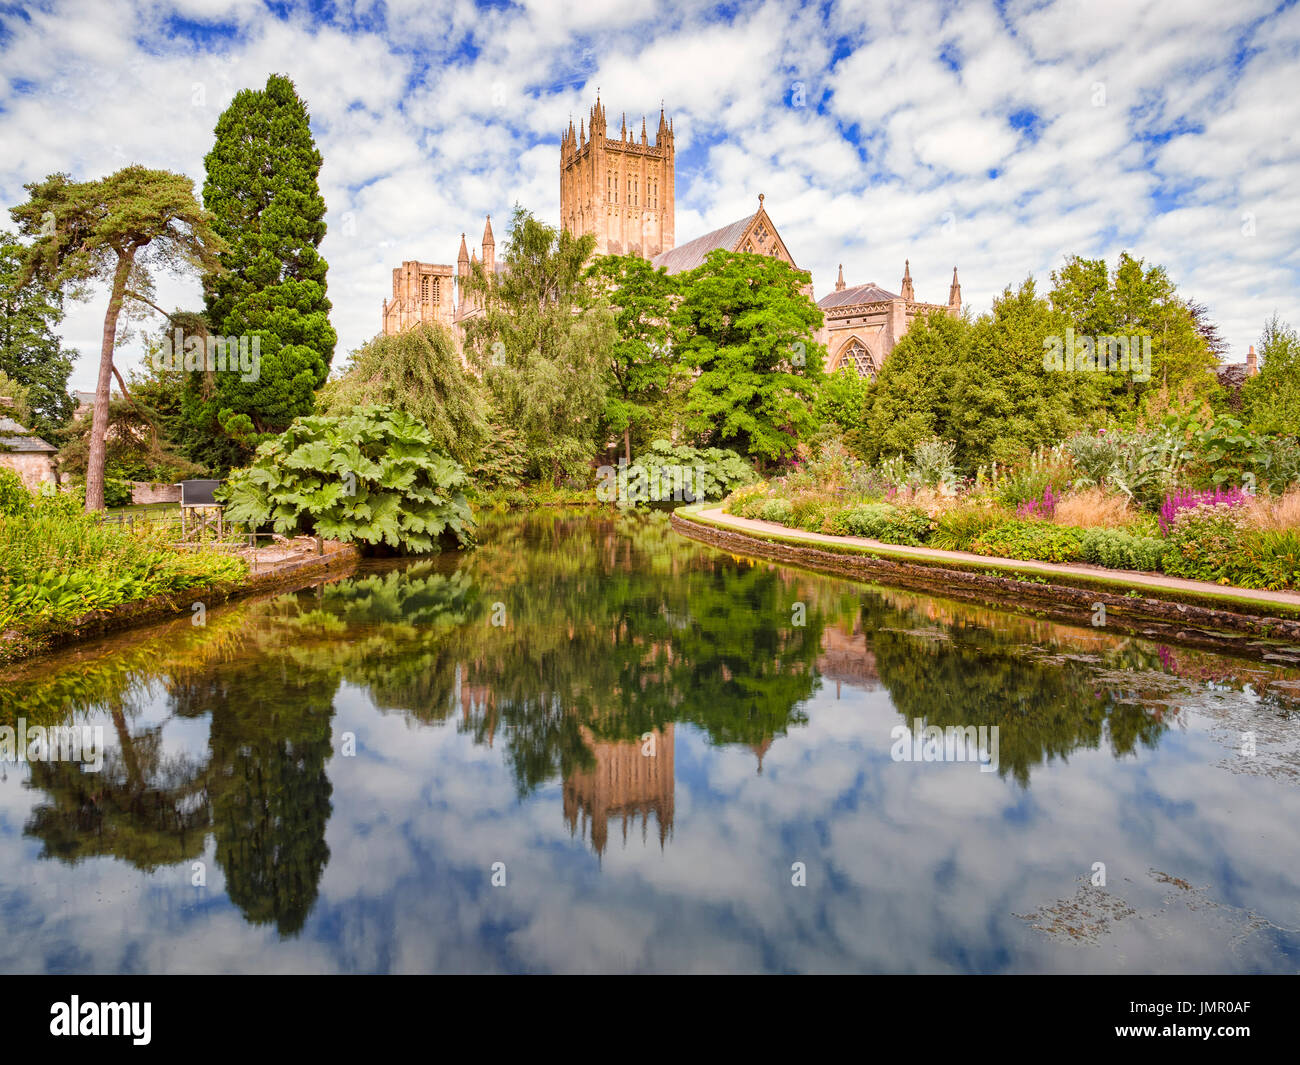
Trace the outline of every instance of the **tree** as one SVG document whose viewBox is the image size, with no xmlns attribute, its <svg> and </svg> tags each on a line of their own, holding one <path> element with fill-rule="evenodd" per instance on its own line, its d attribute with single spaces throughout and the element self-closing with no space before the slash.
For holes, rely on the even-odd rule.
<svg viewBox="0 0 1300 1065">
<path fill-rule="evenodd" d="M 1038 294 L 1031 277 L 1014 292 L 1008 287 L 994 303 L 991 312 L 977 320 L 970 336 L 969 356 L 959 363 L 953 378 L 953 396 L 950 431 L 957 444 L 957 463 L 968 469 L 989 461 L 1007 462 L 1042 443 L 1057 441 L 1082 427 L 1097 410 L 1114 383 L 1114 375 L 1095 371 L 1058 372 L 1044 367 L 1045 341 L 1063 336 L 1067 319 Z"/>
<path fill-rule="evenodd" d="M 210 435 L 234 438 L 246 457 L 259 434 L 276 433 L 313 409 L 315 391 L 326 382 L 337 337 L 327 318 L 332 305 L 326 297 L 327 264 L 317 250 L 325 235 L 325 206 L 317 181 L 322 159 L 311 134 L 308 112 L 288 77 L 271 75 L 264 90 L 241 90 L 217 121 L 214 146 L 205 159 L 204 205 L 212 214 L 214 228 L 229 246 L 220 259 L 224 269 L 205 278 L 206 319 L 215 336 L 258 338 L 260 371 L 252 381 L 233 373 L 191 379 L 187 394 L 190 423 L 204 426 Z"/>
<path fill-rule="evenodd" d="M 590 275 L 606 294 L 612 308 L 617 337 L 610 350 L 610 386 L 604 416 L 609 429 L 623 436 L 625 458 L 632 463 L 634 430 L 639 448 L 662 414 L 674 382 L 680 375 L 680 364 L 670 355 L 669 318 L 675 283 L 663 267 L 657 269 L 638 254 L 598 257 L 590 268 Z"/>
<path fill-rule="evenodd" d="M 47 438 L 56 437 L 73 412 L 76 403 L 66 389 L 73 364 L 73 354 L 63 348 L 55 330 L 64 316 L 59 294 L 37 284 L 20 285 L 24 270 L 23 247 L 10 232 L 0 231 L 0 371 L 26 390 L 29 407 L 28 420 L 22 422 L 35 433 Z"/>
<path fill-rule="evenodd" d="M 10 211 L 22 234 L 34 242 L 24 249 L 20 288 L 36 281 L 61 291 L 67 285 L 79 296 L 88 281 L 108 281 L 111 293 L 104 320 L 87 470 L 86 511 L 103 510 L 104 457 L 111 381 L 114 375 L 125 393 L 126 387 L 113 363 L 117 326 L 129 286 L 137 292 L 151 290 L 150 268 L 173 269 L 184 267 L 215 271 L 224 242 L 213 232 L 208 215 L 195 200 L 192 181 L 183 175 L 131 165 L 100 181 L 74 182 L 62 172 L 26 185 L 30 200 Z"/>
<path fill-rule="evenodd" d="M 1203 306 L 1181 298 L 1164 267 L 1146 265 L 1124 251 L 1111 272 L 1104 261 L 1072 257 L 1060 271 L 1052 272 L 1051 304 L 1077 333 L 1091 337 L 1132 336 L 1151 339 L 1151 380 L 1139 381 L 1132 375 L 1112 378 L 1113 389 L 1105 399 L 1106 409 L 1118 415 L 1141 409 L 1156 415 L 1172 403 L 1192 404 L 1210 398 L 1218 388 L 1213 369 L 1223 342 Z"/>
<path fill-rule="evenodd" d="M 1274 314 L 1266 323 L 1260 342 L 1261 362 L 1258 375 L 1247 379 L 1243 387 L 1243 404 L 1250 427 L 1258 432 L 1300 436 L 1300 337 L 1295 329 Z"/>
<path fill-rule="evenodd" d="M 680 279 L 681 301 L 673 317 L 676 347 L 683 362 L 698 372 L 687 394 L 687 426 L 718 446 L 733 447 L 759 459 L 776 459 L 792 452 L 799 436 L 812 428 L 816 384 L 822 377 L 824 350 L 813 338 L 824 319 L 808 293 L 809 275 L 774 257 L 714 250 L 701 265 Z"/>
<path fill-rule="evenodd" d="M 488 438 L 487 404 L 475 380 L 465 371 L 450 332 L 440 325 L 425 323 L 396 335 L 379 335 L 354 352 L 344 377 L 326 384 L 318 400 L 323 413 L 343 414 L 364 406 L 388 406 L 414 416 L 428 429 L 437 450 L 445 451 L 467 468 L 472 466 L 481 455 Z"/>
<path fill-rule="evenodd" d="M 595 246 L 592 235 L 577 237 L 537 221 L 527 210 L 516 206 L 500 272 L 491 276 L 477 263 L 464 289 L 478 312 L 465 323 L 466 349 L 485 379 L 502 422 L 521 431 L 532 475 L 554 484 L 566 477 L 589 477 L 589 465 L 598 448 L 607 392 L 606 370 L 615 336 L 613 317 L 586 273 L 585 264 Z"/>
<path fill-rule="evenodd" d="M 910 453 L 917 443 L 936 436 L 949 437 L 952 432 L 952 393 L 957 369 L 969 359 L 973 325 L 965 319 L 955 319 L 942 311 L 918 316 L 887 358 L 867 397 L 862 436 L 864 456 L 873 461 L 899 453 Z"/>
</svg>

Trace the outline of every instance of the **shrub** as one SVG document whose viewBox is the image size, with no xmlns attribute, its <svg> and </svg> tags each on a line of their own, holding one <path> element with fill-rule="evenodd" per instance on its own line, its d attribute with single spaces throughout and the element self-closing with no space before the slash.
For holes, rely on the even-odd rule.
<svg viewBox="0 0 1300 1065">
<path fill-rule="evenodd" d="M 757 517 L 762 520 L 784 524 L 788 524 L 792 516 L 793 508 L 789 500 L 782 498 L 766 499 L 758 509 Z"/>
<path fill-rule="evenodd" d="M 679 479 L 674 482 L 671 470 L 690 471 L 690 479 L 685 486 L 691 489 L 695 500 L 721 499 L 734 489 L 754 482 L 757 478 L 751 466 L 735 451 L 716 448 L 700 449 L 683 445 L 675 445 L 663 439 L 652 442 L 648 449 L 637 456 L 629 469 L 639 466 L 645 469 L 651 484 L 657 483 L 664 486 L 683 483 L 684 472 L 678 475 Z"/>
<path fill-rule="evenodd" d="M 1164 570 L 1171 575 L 1199 580 L 1231 583 L 1239 566 L 1238 554 L 1243 538 L 1245 515 L 1240 507 L 1224 503 L 1208 503 L 1181 510 L 1175 516 L 1167 540 L 1167 549 L 1163 561 Z"/>
<path fill-rule="evenodd" d="M 1082 540 L 1083 557 L 1086 561 L 1111 568 L 1129 569 L 1144 571 L 1157 571 L 1161 568 L 1162 558 L 1168 545 L 1161 538 L 1138 535 L 1121 529 L 1089 528 L 1084 533 Z"/>
<path fill-rule="evenodd" d="M 793 500 L 789 525 L 809 531 L 821 532 L 828 512 L 837 505 L 824 497 L 804 496 Z"/>
<path fill-rule="evenodd" d="M 955 483 L 956 477 L 954 461 L 956 452 L 956 443 L 936 438 L 919 442 L 913 449 L 910 479 L 915 483 L 933 488 L 942 485 L 948 486 Z"/>
<path fill-rule="evenodd" d="M 1160 517 L 1159 522 L 1161 531 L 1168 535 L 1176 520 L 1177 515 L 1182 511 L 1204 505 L 1220 505 L 1232 507 L 1239 507 L 1251 502 L 1251 497 L 1247 495 L 1239 488 L 1230 489 L 1216 488 L 1198 492 L 1184 491 L 1167 495 L 1160 509 Z"/>
<path fill-rule="evenodd" d="M 1117 435 L 1103 433 L 1094 434 L 1080 433 L 1069 439 L 1066 446 L 1077 472 L 1076 484 L 1082 488 L 1101 488 L 1109 483 L 1112 470 L 1120 458 L 1121 440 Z"/>
<path fill-rule="evenodd" d="M 752 503 L 755 507 L 766 500 L 767 486 L 766 482 L 758 482 L 733 490 L 723 502 L 723 509 L 726 513 L 744 516 L 752 516 L 745 511 Z"/>
<path fill-rule="evenodd" d="M 232 472 L 222 490 L 229 520 L 257 527 L 269 522 L 280 534 L 308 533 L 339 540 L 385 543 L 404 552 L 438 551 L 440 535 L 450 531 L 462 545 L 472 538 L 473 517 L 464 493 L 469 481 L 459 463 L 435 450 L 430 432 L 412 416 L 386 408 L 368 407 L 344 416 L 314 416 L 296 419 L 282 435 L 260 444 L 251 467 Z"/>
<path fill-rule="evenodd" d="M 994 496 L 1001 505 L 1013 509 L 1027 503 L 1042 500 L 1049 488 L 1058 499 L 1069 485 L 1072 474 L 1072 468 L 1055 453 L 1032 455 L 1026 460 L 1014 466 L 998 481 Z"/>
<path fill-rule="evenodd" d="M 982 534 L 970 547 L 974 553 L 1015 559 L 1054 562 L 1070 562 L 1083 560 L 1083 530 L 1053 524 L 1041 521 L 1012 519 Z"/>
<path fill-rule="evenodd" d="M 935 527 L 935 523 L 925 512 L 913 507 L 900 507 L 887 503 L 864 503 L 848 507 L 830 518 L 831 531 L 839 535 L 849 535 L 875 539 L 885 543 L 921 546 Z"/>
<path fill-rule="evenodd" d="M 7 469 L 0 469 L 0 515 L 15 515 L 29 511 L 32 505 L 32 496 L 16 473 Z"/>
</svg>

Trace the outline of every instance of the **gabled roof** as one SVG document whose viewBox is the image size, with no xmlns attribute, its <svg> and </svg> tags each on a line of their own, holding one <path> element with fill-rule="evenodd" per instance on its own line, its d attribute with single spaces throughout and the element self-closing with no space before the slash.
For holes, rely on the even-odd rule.
<svg viewBox="0 0 1300 1065">
<path fill-rule="evenodd" d="M 818 301 L 818 306 L 824 310 L 835 307 L 882 301 L 897 300 L 900 296 L 884 289 L 873 282 L 845 289 L 840 291 L 833 291 Z"/>
<path fill-rule="evenodd" d="M 58 449 L 31 433 L 13 419 L 6 416 L 0 416 L 0 452 L 43 453 L 55 453 Z"/>
<path fill-rule="evenodd" d="M 655 268 L 664 267 L 670 275 L 696 268 L 704 262 L 709 252 L 720 249 L 730 251 L 735 248 L 753 220 L 752 214 L 684 244 L 661 253 L 650 260 Z"/>
</svg>

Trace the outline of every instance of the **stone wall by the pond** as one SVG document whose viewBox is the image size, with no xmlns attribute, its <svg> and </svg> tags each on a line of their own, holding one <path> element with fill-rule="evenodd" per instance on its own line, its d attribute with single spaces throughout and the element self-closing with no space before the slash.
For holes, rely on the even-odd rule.
<svg viewBox="0 0 1300 1065">
<path fill-rule="evenodd" d="M 1300 619 L 1272 617 L 1244 602 L 1233 609 L 1206 606 L 1157 596 L 1159 591 L 1144 587 L 1138 595 L 1039 579 L 1023 579 L 948 567 L 939 562 L 915 562 L 863 553 L 830 550 L 764 538 L 710 524 L 676 510 L 672 518 L 673 527 L 684 536 L 727 551 L 860 580 L 917 588 L 936 595 L 967 599 L 1081 625 L 1092 625 L 1098 604 L 1104 605 L 1105 627 L 1138 635 L 1245 654 L 1272 660 L 1300 659 L 1300 650 L 1288 648 L 1283 644 L 1300 644 Z M 997 560 L 989 559 L 989 569 L 997 569 Z"/>
</svg>

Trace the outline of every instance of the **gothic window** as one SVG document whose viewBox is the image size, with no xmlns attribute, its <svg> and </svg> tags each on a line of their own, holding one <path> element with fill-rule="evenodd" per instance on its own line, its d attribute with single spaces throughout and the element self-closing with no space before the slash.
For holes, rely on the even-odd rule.
<svg viewBox="0 0 1300 1065">
<path fill-rule="evenodd" d="M 429 302 L 430 296 L 430 279 L 427 275 L 421 278 L 421 298 L 422 302 Z"/>
<path fill-rule="evenodd" d="M 851 367 L 860 378 L 875 378 L 875 369 L 870 354 L 860 342 L 855 339 L 848 346 L 840 358 L 839 367 Z"/>
<path fill-rule="evenodd" d="M 431 281 L 431 298 L 434 303 L 440 302 L 440 278 L 434 277 L 430 279 Z"/>
</svg>

